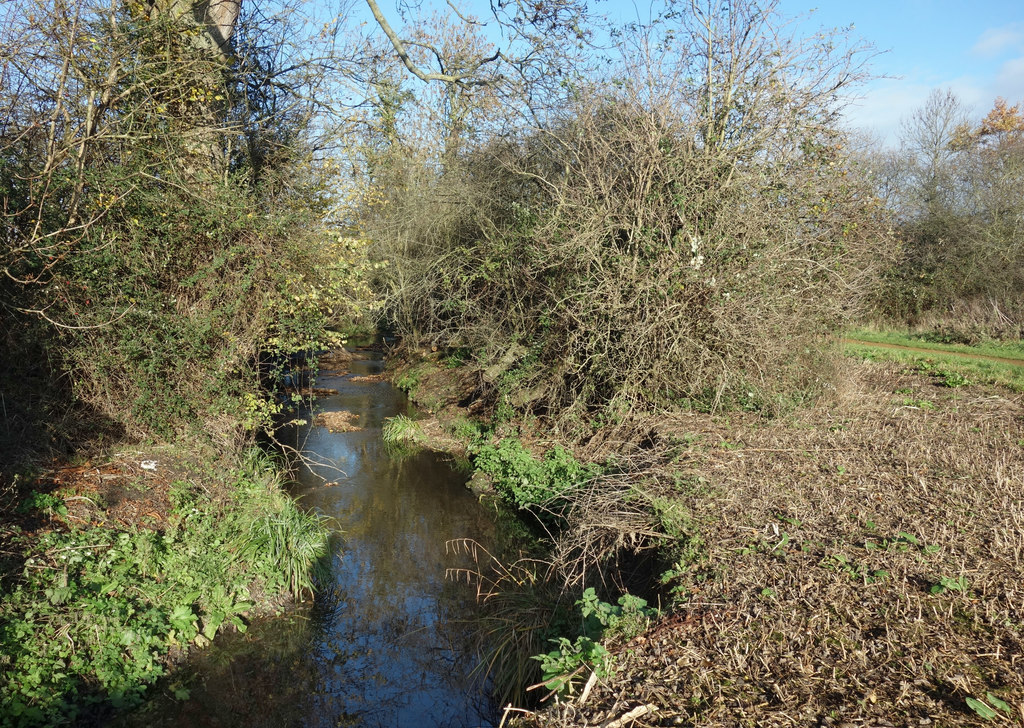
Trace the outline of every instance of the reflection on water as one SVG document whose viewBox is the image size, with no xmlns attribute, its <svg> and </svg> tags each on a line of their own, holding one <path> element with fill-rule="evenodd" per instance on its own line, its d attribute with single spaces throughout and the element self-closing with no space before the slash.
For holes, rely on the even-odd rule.
<svg viewBox="0 0 1024 728">
<path fill-rule="evenodd" d="M 384 382 L 351 380 L 355 376 L 379 372 L 380 361 L 354 361 L 352 376 L 319 378 L 318 386 L 337 389 L 339 394 L 318 400 L 318 409 L 352 411 L 361 430 L 338 434 L 310 425 L 299 434 L 300 444 L 321 461 L 302 473 L 294 492 L 302 504 L 335 519 L 343 534 L 333 552 L 333 584 L 325 585 L 311 613 L 254 625 L 249 634 L 230 637 L 199 655 L 193 665 L 200 675 L 189 702 L 175 704 L 155 722 L 161 725 L 400 726 L 492 726 L 494 711 L 479 680 L 470 675 L 477 662 L 466 620 L 475 608 L 471 588 L 445 579 L 447 568 L 464 565 L 446 550 L 446 541 L 469 536 L 488 544 L 492 539 L 494 525 L 450 465 L 428 451 L 402 456 L 388 453 L 379 434 L 383 419 L 407 411 L 405 396 Z"/>
</svg>

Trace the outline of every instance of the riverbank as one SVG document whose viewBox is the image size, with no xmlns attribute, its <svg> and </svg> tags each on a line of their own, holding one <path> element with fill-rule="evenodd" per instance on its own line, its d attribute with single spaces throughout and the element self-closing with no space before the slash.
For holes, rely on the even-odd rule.
<svg viewBox="0 0 1024 728">
<path fill-rule="evenodd" d="M 563 661 L 578 671 L 572 689 L 529 712 L 511 711 L 508 717 L 530 726 L 638 725 L 976 725 L 984 718 L 1007 723 L 1024 718 L 1024 686 L 1019 663 L 1024 650 L 1024 543 L 1024 397 L 1016 392 L 898 363 L 845 359 L 836 390 L 813 406 L 772 420 L 754 412 L 682 413 L 633 422 L 600 429 L 576 450 L 582 456 L 612 452 L 629 465 L 585 490 L 592 502 L 605 505 L 588 520 L 582 512 L 556 539 L 554 554 L 587 548 L 578 538 L 590 528 L 604 527 L 604 542 L 620 545 L 605 551 L 606 562 L 624 557 L 631 548 L 656 547 L 668 563 L 662 574 L 663 615 L 638 637 L 605 636 L 606 657 Z M 421 427 L 456 434 L 470 410 L 451 408 L 460 400 L 437 396 L 447 386 L 469 403 L 473 376 L 423 363 L 399 369 L 397 380 L 416 370 L 414 396 L 437 399 L 438 424 Z M 502 437 L 522 436 L 538 454 L 558 442 L 557 435 L 534 421 L 528 429 L 502 425 Z"/>
<path fill-rule="evenodd" d="M 55 464 L 18 477 L 4 489 L 2 574 L 5 599 L 0 607 L 0 686 L 0 726 L 100 725 L 116 713 L 142 702 L 157 679 L 168 672 L 190 649 L 202 648 L 226 630 L 244 630 L 252 617 L 280 610 L 310 589 L 312 571 L 326 545 L 326 531 L 317 519 L 301 512 L 284 492 L 281 467 L 258 449 L 227 455 L 191 448 L 130 446 L 75 465 Z"/>
</svg>

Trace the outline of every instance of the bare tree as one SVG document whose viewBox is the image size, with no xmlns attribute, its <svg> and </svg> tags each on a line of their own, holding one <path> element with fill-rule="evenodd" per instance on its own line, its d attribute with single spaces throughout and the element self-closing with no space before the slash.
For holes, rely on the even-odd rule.
<svg viewBox="0 0 1024 728">
<path fill-rule="evenodd" d="M 912 324 L 942 329 L 946 335 L 970 341 L 982 335 L 1020 337 L 1021 328 L 1024 257 L 1020 188 L 1024 181 L 1024 122 L 1019 108 L 997 99 L 991 112 L 978 123 L 972 123 L 969 111 L 951 91 L 934 90 L 925 103 L 904 122 L 900 157 L 905 183 L 898 197 L 903 245 L 900 263 L 891 271 L 882 310 Z"/>
<path fill-rule="evenodd" d="M 461 12 L 451 0 L 447 3 L 451 12 L 465 26 L 481 28 L 490 24 L 498 27 L 503 40 L 497 47 L 481 47 L 453 56 L 438 45 L 416 36 L 415 31 L 403 34 L 394 28 L 376 0 L 365 0 L 394 53 L 406 70 L 418 79 L 463 87 L 487 87 L 500 91 L 508 103 L 515 101 L 535 116 L 541 117 L 562 84 L 581 78 L 581 70 L 597 18 L 584 0 L 511 0 L 491 3 L 491 16 L 482 21 Z"/>
<path fill-rule="evenodd" d="M 828 378 L 815 359 L 828 335 L 858 309 L 887 243 L 884 215 L 853 160 L 837 121 L 849 88 L 864 76 L 868 50 L 833 39 L 802 40 L 788 34 L 774 3 L 693 3 L 671 5 L 648 27 L 637 26 L 619 36 L 616 63 L 571 88 L 538 125 L 494 136 L 465 155 L 463 178 L 446 177 L 447 200 L 426 189 L 407 189 L 404 200 L 422 200 L 384 212 L 402 231 L 402 246 L 393 257 L 391 310 L 403 332 L 433 346 L 469 347 L 503 372 L 490 378 L 497 404 L 571 418 L 596 409 L 618 412 L 691 400 L 715 407 L 740 397 L 752 406 L 774 408 L 790 394 Z"/>
<path fill-rule="evenodd" d="M 923 206 L 923 210 L 935 212 L 941 205 L 950 203 L 950 196 L 955 194 L 955 163 L 957 152 L 954 144 L 958 131 L 968 123 L 970 111 L 950 89 L 943 91 L 934 89 L 923 105 L 901 124 L 902 153 L 908 164 L 910 191 L 917 196 L 915 203 Z"/>
</svg>

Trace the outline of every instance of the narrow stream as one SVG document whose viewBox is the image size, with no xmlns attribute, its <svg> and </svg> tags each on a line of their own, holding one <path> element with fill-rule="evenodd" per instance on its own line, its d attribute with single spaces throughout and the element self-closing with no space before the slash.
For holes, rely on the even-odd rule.
<svg viewBox="0 0 1024 728">
<path fill-rule="evenodd" d="M 465 487 L 465 479 L 438 455 L 425 451 L 402 455 L 389 451 L 380 437 L 384 419 L 410 410 L 405 395 L 378 378 L 380 359 L 353 360 L 348 376 L 320 376 L 316 386 L 339 391 L 316 402 L 319 411 L 352 411 L 358 431 L 335 433 L 310 423 L 298 433 L 299 443 L 318 463 L 303 471 L 294 492 L 304 506 L 326 514 L 341 534 L 332 547 L 332 583 L 323 588 L 311 610 L 254 624 L 245 635 L 228 635 L 195 656 L 184 669 L 195 676 L 182 684 L 190 696 L 165 708 L 149 725 L 188 726 L 359 726 L 469 727 L 495 725 L 494 707 L 475 669 L 479 661 L 470 623 L 476 607 L 472 588 L 445 577 L 448 568 L 464 565 L 446 546 L 451 539 L 472 538 L 486 545 L 494 539 L 494 525 L 486 511 Z"/>
</svg>

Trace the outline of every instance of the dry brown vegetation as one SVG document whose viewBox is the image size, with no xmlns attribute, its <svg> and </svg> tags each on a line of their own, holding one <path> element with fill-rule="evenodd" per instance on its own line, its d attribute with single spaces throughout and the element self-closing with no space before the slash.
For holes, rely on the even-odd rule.
<svg viewBox="0 0 1024 728">
<path fill-rule="evenodd" d="M 410 139 L 410 149 L 393 145 L 381 176 L 384 200 L 363 210 L 376 257 L 389 261 L 377 274 L 385 318 L 407 345 L 464 354 L 486 370 L 501 366 L 501 373 L 487 382 L 496 405 L 507 417 L 527 413 L 559 417 L 566 429 L 587 427 L 592 416 L 616 418 L 641 409 L 697 404 L 712 409 L 740 404 L 777 412 L 817 393 L 832 374 L 820 353 L 833 333 L 857 311 L 890 247 L 886 216 L 836 120 L 842 103 L 839 93 L 863 77 L 866 53 L 838 36 L 825 45 L 790 37 L 773 4 L 742 3 L 726 6 L 697 4 L 687 13 L 669 14 L 662 25 L 630 29 L 616 49 L 620 60 L 575 81 L 562 100 L 538 119 L 512 104 L 500 109 L 519 125 L 514 131 L 481 123 L 490 133 L 455 156 L 436 161 Z"/>
<path fill-rule="evenodd" d="M 1021 633 L 1024 604 L 1024 402 L 1020 396 L 981 387 L 943 388 L 890 364 L 851 364 L 841 390 L 832 398 L 789 418 L 766 421 L 753 415 L 676 415 L 658 425 L 654 451 L 667 456 L 633 477 L 635 489 L 676 503 L 679 552 L 676 604 L 664 620 L 642 636 L 613 648 L 615 673 L 594 685 L 585 703 L 571 697 L 522 722 L 529 725 L 564 726 L 604 725 L 644 705 L 650 709 L 628 725 L 872 725 L 977 725 L 984 722 L 967 699 L 1010 705 L 992 724 L 1009 724 L 1024 719 L 1024 640 Z"/>
<path fill-rule="evenodd" d="M 354 423 L 354 419 L 358 419 L 358 415 L 345 411 L 332 411 L 318 413 L 315 418 L 315 425 L 325 427 L 331 432 L 336 433 L 356 431 L 363 429 Z"/>
</svg>

